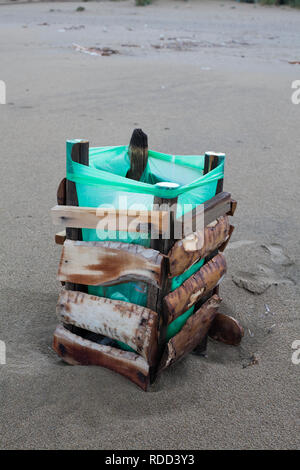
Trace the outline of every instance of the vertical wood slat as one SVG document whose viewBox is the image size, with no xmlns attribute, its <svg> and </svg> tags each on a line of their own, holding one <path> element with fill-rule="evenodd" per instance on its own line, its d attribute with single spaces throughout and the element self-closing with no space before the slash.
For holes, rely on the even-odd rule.
<svg viewBox="0 0 300 470">
<path fill-rule="evenodd" d="M 89 142 L 83 140 L 73 144 L 71 155 L 73 161 L 88 166 L 89 164 Z M 79 206 L 78 197 L 75 183 L 67 179 L 66 184 L 66 205 Z M 66 227 L 66 238 L 72 240 L 82 240 L 82 229 L 78 228 L 72 228 Z M 88 292 L 88 287 L 80 284 L 76 284 L 67 282 L 65 286 L 66 290 L 73 290 L 77 291 Z"/>
<path fill-rule="evenodd" d="M 204 168 L 203 175 L 204 175 L 216 168 L 224 157 L 224 154 L 222 154 L 211 152 L 205 152 Z M 207 345 L 208 335 L 206 334 L 202 341 L 199 344 L 193 351 L 194 354 L 202 356 L 205 356 L 207 351 Z M 216 294 L 217 296 L 219 293 L 219 285 L 213 289 L 212 293 L 210 293 L 205 297 L 198 302 L 195 307 L 195 311 L 199 309 L 208 299 L 212 295 Z M 224 180 L 223 178 L 218 181 L 215 195 L 223 191 L 223 186 Z M 205 258 L 204 264 L 211 260 L 214 256 L 218 254 L 218 249 L 213 251 L 209 256 Z"/>
<path fill-rule="evenodd" d="M 158 361 L 156 369 L 150 369 L 150 382 L 153 383 L 156 379 L 161 358 L 164 353 L 166 345 L 165 342 L 168 323 L 168 315 L 166 309 L 163 308 L 163 298 L 170 292 L 172 280 L 168 277 L 169 269 L 168 265 L 163 276 L 163 278 L 161 290 L 151 286 L 148 289 L 148 301 L 147 306 L 157 312 L 159 316 L 160 331 L 158 349 Z M 154 211 L 157 204 L 161 210 L 169 210 L 169 229 L 168 233 L 159 234 L 155 233 L 155 237 L 151 239 L 151 247 L 159 251 L 163 254 L 167 255 L 175 242 L 174 236 L 177 202 L 178 197 L 170 199 L 155 197 L 154 200 Z M 170 187 L 168 183 L 159 183 L 160 187 L 168 188 Z"/>
<path fill-rule="evenodd" d="M 147 165 L 148 159 L 148 139 L 146 134 L 140 129 L 134 129 L 130 142 L 128 150 L 130 161 L 130 168 L 127 173 L 126 177 L 134 180 L 139 181 Z"/>
</svg>

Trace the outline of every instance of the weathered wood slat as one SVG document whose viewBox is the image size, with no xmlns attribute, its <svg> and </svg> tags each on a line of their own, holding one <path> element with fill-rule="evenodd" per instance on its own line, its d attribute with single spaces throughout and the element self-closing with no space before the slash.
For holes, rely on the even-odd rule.
<svg viewBox="0 0 300 470">
<path fill-rule="evenodd" d="M 244 335 L 244 330 L 237 320 L 229 316 L 219 313 L 218 313 L 214 319 L 209 330 L 208 335 L 215 340 L 222 342 L 226 344 L 235 346 L 239 345 Z"/>
<path fill-rule="evenodd" d="M 168 342 L 161 361 L 160 366 L 161 370 L 169 366 L 191 352 L 201 341 L 207 334 L 212 323 L 217 313 L 217 309 L 221 301 L 217 295 L 214 295 L 197 310 L 194 314 L 190 316 L 180 332 L 172 338 Z"/>
<path fill-rule="evenodd" d="M 146 392 L 149 384 L 149 366 L 144 358 L 134 353 L 103 345 L 87 340 L 69 331 L 60 324 L 54 331 L 53 348 L 64 361 L 72 365 L 96 365 L 104 367 L 116 372 L 124 376 L 139 386 Z"/>
<path fill-rule="evenodd" d="M 226 262 L 224 256 L 221 254 L 217 254 L 212 260 L 203 265 L 201 269 L 188 279 L 179 287 L 164 298 L 164 303 L 169 315 L 169 323 L 170 323 L 183 313 L 193 306 L 199 299 L 207 294 L 219 283 L 226 272 Z"/>
<path fill-rule="evenodd" d="M 55 243 L 61 245 L 63 245 L 66 239 L 66 230 L 62 230 L 64 231 L 61 231 L 55 234 Z"/>
<path fill-rule="evenodd" d="M 66 227 L 75 227 L 97 229 L 97 228 L 115 230 L 122 230 L 130 232 L 149 232 L 148 224 L 153 224 L 159 233 L 166 231 L 169 223 L 169 215 L 167 211 L 160 211 L 158 216 L 156 211 L 136 210 L 118 210 L 107 208 L 97 208 L 68 206 L 62 206 L 56 205 L 51 210 L 52 220 L 55 225 L 62 225 Z"/>
<path fill-rule="evenodd" d="M 181 274 L 193 264 L 199 260 L 205 257 L 215 250 L 225 242 L 229 236 L 230 230 L 229 218 L 227 216 L 223 216 L 208 225 L 201 231 L 194 232 L 182 240 L 175 243 L 175 244 L 168 254 L 170 265 L 170 278 Z"/>
<path fill-rule="evenodd" d="M 58 275 L 58 280 L 79 284 L 108 286 L 131 281 L 141 281 L 149 283 L 159 287 L 162 281 L 162 275 L 166 258 L 157 251 L 140 245 L 135 245 L 126 243 L 106 241 L 107 242 L 87 242 L 66 240 L 64 244 L 60 261 Z"/>
<path fill-rule="evenodd" d="M 76 326 L 123 342 L 131 347 L 146 359 L 149 365 L 153 365 L 157 358 L 158 332 L 158 314 L 149 309 L 127 302 L 89 295 L 84 293 L 71 291 L 62 290 L 59 297 L 56 310 L 59 318 L 63 323 L 71 324 Z"/>
<path fill-rule="evenodd" d="M 176 224 L 181 224 L 183 236 L 185 237 L 194 232 L 201 231 L 206 226 L 218 218 L 227 214 L 232 210 L 231 203 L 231 197 L 230 193 L 225 192 L 221 192 L 215 196 L 184 215 L 184 216 L 176 220 Z M 176 233 L 181 233 L 177 228 Z"/>
</svg>

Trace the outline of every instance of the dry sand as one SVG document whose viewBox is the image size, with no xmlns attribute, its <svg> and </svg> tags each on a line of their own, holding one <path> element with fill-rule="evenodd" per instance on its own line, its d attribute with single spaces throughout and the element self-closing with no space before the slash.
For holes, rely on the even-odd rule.
<svg viewBox="0 0 300 470">
<path fill-rule="evenodd" d="M 109 449 L 274 449 L 299 447 L 299 366 L 291 363 L 292 341 L 300 340 L 299 307 L 299 189 L 300 107 L 291 103 L 291 81 L 300 78 L 300 65 L 289 65 L 288 60 L 300 60 L 300 12 L 286 8 L 267 8 L 230 2 L 158 2 L 146 8 L 136 8 L 131 1 L 118 2 L 84 3 L 85 12 L 75 12 L 78 3 L 48 3 L 0 6 L 0 25 L 1 79 L 7 83 L 7 105 L 0 105 L 1 151 L 1 268 L 0 339 L 7 344 L 7 364 L 0 366 L 0 447 L 8 449 L 104 448 Z M 55 279 L 60 249 L 54 245 L 49 209 L 55 204 L 56 187 L 65 170 L 65 141 L 69 138 L 87 138 L 92 146 L 126 144 L 135 126 L 141 126 L 148 134 L 151 148 L 170 153 L 196 153 L 212 150 L 227 153 L 225 188 L 240 202 L 235 217 L 236 230 L 227 252 L 229 272 L 220 292 L 224 300 L 221 310 L 239 319 L 247 331 L 242 346 L 237 349 L 210 341 L 207 360 L 191 355 L 166 372 L 151 392 L 146 394 L 122 377 L 102 368 L 66 366 L 51 350 L 51 337 L 56 324 L 55 309 L 59 286 Z M 92 56 L 73 50 L 72 43 L 88 46 L 108 46 L 121 52 L 110 57 Z M 260 291 L 267 287 L 261 295 L 249 292 L 244 287 Z M 259 363 L 248 366 L 254 353 Z M 84 28 L 66 29 L 81 24 Z"/>
</svg>

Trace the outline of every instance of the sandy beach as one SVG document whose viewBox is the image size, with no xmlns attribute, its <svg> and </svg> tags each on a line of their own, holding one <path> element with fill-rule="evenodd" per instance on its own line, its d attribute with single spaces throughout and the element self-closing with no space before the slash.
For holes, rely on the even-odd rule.
<svg viewBox="0 0 300 470">
<path fill-rule="evenodd" d="M 299 405 L 300 365 L 292 363 L 292 343 L 300 338 L 299 263 L 299 192 L 300 106 L 292 103 L 292 82 L 300 79 L 300 65 L 288 63 L 300 60 L 300 11 L 288 8 L 270 8 L 228 1 L 157 1 L 146 7 L 135 7 L 134 1 L 114 2 L 0 4 L 0 79 L 6 82 L 6 105 L 0 105 L 1 149 L 0 340 L 6 343 L 6 365 L 0 365 L 0 449 L 299 449 L 300 409 Z M 104 368 L 65 365 L 51 349 L 52 335 L 57 323 L 55 311 L 59 288 L 56 278 L 60 249 L 54 242 L 55 227 L 51 223 L 50 208 L 56 204 L 56 189 L 65 172 L 65 140 L 84 137 L 94 146 L 127 144 L 134 127 L 141 127 L 148 135 L 150 148 L 170 154 L 199 154 L 211 150 L 227 154 L 224 187 L 239 203 L 233 222 L 236 228 L 225 254 L 229 270 L 221 289 L 222 302 L 220 311 L 238 319 L 246 330 L 242 345 L 234 348 L 209 340 L 207 359 L 191 355 L 165 372 L 148 394 L 124 378 Z M 113 48 L 117 53 L 106 56 L 85 54 L 79 47 Z M 82 5 L 85 11 L 75 11 Z"/>
</svg>

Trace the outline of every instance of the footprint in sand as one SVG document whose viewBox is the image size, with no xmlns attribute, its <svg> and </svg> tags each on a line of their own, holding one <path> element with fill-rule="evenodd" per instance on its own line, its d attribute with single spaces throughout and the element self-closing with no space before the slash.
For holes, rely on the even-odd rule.
<svg viewBox="0 0 300 470">
<path fill-rule="evenodd" d="M 279 285 L 295 285 L 294 280 L 284 275 L 282 268 L 293 265 L 294 263 L 284 251 L 281 245 L 275 243 L 267 245 L 264 244 L 259 246 L 270 256 L 270 260 L 273 264 L 277 265 L 276 268 L 271 267 L 265 264 L 258 264 L 258 272 L 237 271 L 232 277 L 233 282 L 239 287 L 241 287 L 254 294 L 261 294 L 267 290 L 272 285 L 278 286 Z M 230 248 L 238 248 L 253 243 L 250 241 L 242 241 L 238 242 L 235 242 L 236 246 Z"/>
</svg>

